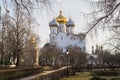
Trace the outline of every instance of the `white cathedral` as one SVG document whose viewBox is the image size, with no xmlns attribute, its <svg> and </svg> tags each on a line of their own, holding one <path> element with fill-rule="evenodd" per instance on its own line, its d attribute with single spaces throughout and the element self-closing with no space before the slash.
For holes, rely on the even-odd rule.
<svg viewBox="0 0 120 80">
<path fill-rule="evenodd" d="M 82 51 L 86 52 L 86 38 L 85 40 L 86 35 L 84 33 L 74 34 L 74 31 L 75 25 L 74 21 L 72 21 L 71 17 L 68 21 L 67 18 L 62 15 L 62 11 L 60 9 L 60 15 L 56 18 L 55 18 L 51 21 L 49 22 L 50 30 L 49 39 L 50 37 L 49 41 L 50 39 L 49 43 L 50 41 L 50 45 L 54 45 L 62 49 L 64 53 L 65 51 L 67 48 L 67 47 L 71 46 L 72 47 L 80 47 Z"/>
</svg>

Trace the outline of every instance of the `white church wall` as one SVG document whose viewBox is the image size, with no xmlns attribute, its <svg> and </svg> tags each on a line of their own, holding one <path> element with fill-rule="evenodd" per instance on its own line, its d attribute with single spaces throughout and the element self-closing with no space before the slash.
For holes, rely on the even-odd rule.
<svg viewBox="0 0 120 80">
<path fill-rule="evenodd" d="M 66 33 L 74 33 L 74 27 L 67 27 L 66 31 L 68 32 Z"/>
<path fill-rule="evenodd" d="M 59 30 L 58 28 L 59 31 L 57 32 L 66 32 L 66 28 L 65 24 L 59 24 Z"/>
<path fill-rule="evenodd" d="M 58 40 L 56 42 L 58 47 L 62 48 L 63 46 L 63 48 L 67 47 L 68 43 L 68 41 L 66 33 L 62 32 L 58 33 L 56 40 Z"/>
<path fill-rule="evenodd" d="M 55 45 L 56 43 L 56 34 L 53 33 L 49 35 L 50 39 L 50 45 Z"/>
<path fill-rule="evenodd" d="M 57 34 L 57 27 L 52 27 L 50 28 L 51 32 L 52 33 L 53 33 Z"/>
</svg>

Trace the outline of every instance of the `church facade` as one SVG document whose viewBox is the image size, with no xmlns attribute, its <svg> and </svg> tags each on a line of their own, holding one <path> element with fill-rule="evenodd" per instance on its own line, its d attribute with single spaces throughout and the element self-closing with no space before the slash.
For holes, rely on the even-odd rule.
<svg viewBox="0 0 120 80">
<path fill-rule="evenodd" d="M 73 22 L 71 18 L 70 17 L 68 21 L 67 18 L 62 15 L 62 11 L 60 9 L 60 15 L 52 20 L 52 21 L 49 22 L 50 30 L 49 39 L 50 45 L 54 45 L 62 49 L 64 53 L 64 49 L 65 51 L 68 47 L 72 46 L 70 47 L 80 47 L 82 51 L 86 52 L 86 35 L 84 33 L 74 34 L 74 30 L 75 26 L 74 20 Z"/>
</svg>

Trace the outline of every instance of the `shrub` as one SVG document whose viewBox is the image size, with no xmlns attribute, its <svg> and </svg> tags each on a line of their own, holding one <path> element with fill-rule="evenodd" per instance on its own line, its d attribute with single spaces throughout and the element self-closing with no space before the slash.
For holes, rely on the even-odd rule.
<svg viewBox="0 0 120 80">
<path fill-rule="evenodd" d="M 113 78 L 110 80 L 120 80 L 120 78 Z"/>
<path fill-rule="evenodd" d="M 95 71 L 96 75 L 101 76 L 118 76 L 119 74 L 119 72 L 117 71 L 96 71 L 96 73 Z"/>
<path fill-rule="evenodd" d="M 0 80 L 11 80 L 19 78 L 28 76 L 39 73 L 43 71 L 42 68 L 39 67 L 35 68 L 34 68 L 30 67 L 32 68 L 27 68 L 13 69 L 9 69 L 1 70 L 0 73 Z"/>
<path fill-rule="evenodd" d="M 106 80 L 106 79 L 95 76 L 96 77 L 93 77 L 89 80 Z"/>
</svg>

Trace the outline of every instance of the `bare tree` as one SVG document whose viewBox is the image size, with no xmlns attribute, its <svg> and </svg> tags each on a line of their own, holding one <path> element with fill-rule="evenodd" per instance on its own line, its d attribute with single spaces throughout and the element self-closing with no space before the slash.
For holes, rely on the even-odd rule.
<svg viewBox="0 0 120 80">
<path fill-rule="evenodd" d="M 97 28 L 99 24 L 100 26 L 98 27 L 106 28 L 107 27 L 111 28 L 112 27 L 116 28 L 120 27 L 120 23 L 119 25 L 120 19 L 120 15 L 119 17 L 120 11 L 120 1 L 118 0 L 100 0 L 96 2 L 92 2 L 93 6 L 94 4 L 94 9 L 97 9 L 95 10 L 90 14 L 94 15 L 93 18 L 94 16 L 94 21 L 93 22 L 90 26 L 87 32 L 88 33 L 93 30 L 96 29 L 96 26 Z"/>
<path fill-rule="evenodd" d="M 4 17 L 4 20 L 1 19 L 0 21 L 1 23 L 0 22 L 1 26 L 0 25 L 1 29 L 1 36 L 0 34 L 1 38 L 1 61 L 3 62 L 5 55 L 5 50 L 4 52 L 5 48 L 5 43 L 6 33 L 6 29 L 9 23 L 7 19 L 8 15 L 8 13 L 6 13 Z"/>
<path fill-rule="evenodd" d="M 6 47 L 4 48 L 3 46 L 1 49 L 2 53 L 1 51 L 2 54 L 4 49 L 6 52 L 4 53 L 10 53 L 14 55 L 14 59 L 17 58 L 17 63 L 15 64 L 19 65 L 19 55 L 24 51 L 22 51 L 25 47 L 25 46 L 28 41 L 32 36 L 36 36 L 32 30 L 31 27 L 34 27 L 33 22 L 35 22 L 34 18 L 33 20 L 33 14 L 32 16 L 33 9 L 37 9 L 41 10 L 44 9 L 48 10 L 50 9 L 50 5 L 52 0 L 8 0 L 10 1 L 6 0 L 2 0 L 4 7 L 5 10 L 8 14 L 9 12 L 12 14 L 9 14 L 9 20 L 6 20 L 9 22 L 5 22 L 4 20 L 1 21 L 5 23 L 5 25 L 2 25 L 6 27 L 5 30 L 5 35 L 2 35 L 2 42 L 1 40 L 2 44 L 0 44 Z M 4 43 L 3 45 L 3 37 L 5 37 Z M 8 15 L 7 18 L 5 17 L 4 19 L 8 19 Z M 38 37 L 37 38 L 38 40 Z M 38 44 L 38 41 L 37 42 Z"/>
<path fill-rule="evenodd" d="M 108 40 L 107 44 L 109 44 L 112 48 L 112 49 L 116 50 L 115 49 L 119 50 L 119 41 L 120 43 L 119 38 L 120 34 L 119 36 L 120 22 L 120 14 L 119 16 L 120 12 L 120 0 L 102 0 L 94 1 L 94 2 L 91 0 L 90 3 L 91 3 L 94 10 L 89 14 L 86 16 L 89 17 L 87 16 L 91 17 L 92 15 L 91 21 L 92 19 L 92 21 L 88 23 L 87 31 L 86 34 L 91 33 L 94 31 L 95 32 L 96 32 L 101 29 L 101 30 L 105 31 L 103 32 L 109 31 L 111 35 L 109 39 Z"/>
<path fill-rule="evenodd" d="M 2 48 L 6 54 L 5 57 L 7 58 L 4 59 L 10 59 L 8 58 L 6 56 L 11 54 L 12 56 L 13 54 L 13 59 L 15 60 L 17 59 L 16 65 L 19 65 L 19 61 L 20 59 L 19 60 L 20 55 L 22 55 L 24 47 L 25 49 L 26 44 L 32 36 L 36 36 L 37 35 L 33 33 L 35 32 L 33 32 L 31 27 L 33 27 L 33 23 L 34 23 L 31 17 L 22 9 L 17 5 L 15 3 L 14 12 L 14 16 L 7 15 L 7 17 L 5 16 L 2 21 L 3 21 L 4 25 L 3 24 L 4 28 L 4 35 L 2 35 L 4 38 L 4 47 L 2 47 Z"/>
<path fill-rule="evenodd" d="M 28 14 L 29 15 L 31 15 L 33 9 L 44 9 L 49 10 L 50 9 L 50 5 L 53 3 L 51 2 L 55 0 L 8 0 L 10 1 L 6 0 L 2 0 L 5 10 L 8 10 L 8 6 L 10 6 L 9 3 L 13 3 L 12 4 L 14 3 L 21 8 L 25 10 Z"/>
<path fill-rule="evenodd" d="M 112 46 L 110 47 L 112 51 L 117 51 L 115 50 L 120 51 L 120 28 L 115 29 L 117 28 L 112 28 L 112 32 L 111 37 L 108 42 L 109 43 L 105 43 L 109 46 Z"/>
<path fill-rule="evenodd" d="M 43 47 L 42 50 L 42 55 L 41 53 L 39 60 L 40 58 L 40 63 L 44 65 L 45 65 L 54 66 L 52 67 L 59 65 L 59 61 L 60 62 L 62 63 L 60 59 L 62 54 L 60 53 L 62 53 L 60 49 L 54 46 L 50 46 L 46 47 Z"/>
<path fill-rule="evenodd" d="M 74 68 L 79 71 L 81 71 L 79 70 L 85 68 L 85 66 L 83 65 L 85 65 L 87 61 L 86 57 L 86 53 L 85 52 L 81 52 L 83 51 L 79 48 L 77 47 L 71 47 L 67 48 L 69 49 L 69 55 L 68 56 L 71 67 L 72 65 L 73 67 Z"/>
</svg>

